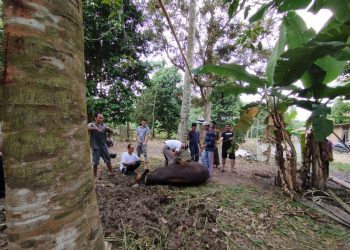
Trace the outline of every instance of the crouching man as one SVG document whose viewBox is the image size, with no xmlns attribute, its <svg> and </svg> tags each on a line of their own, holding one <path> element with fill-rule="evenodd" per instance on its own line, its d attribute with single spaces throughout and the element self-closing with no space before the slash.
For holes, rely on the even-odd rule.
<svg viewBox="0 0 350 250">
<path fill-rule="evenodd" d="M 176 162 L 169 166 L 165 167 L 161 167 L 152 172 L 150 172 L 147 168 L 143 174 L 137 174 L 136 179 L 135 179 L 137 183 L 142 183 L 146 185 L 163 185 L 186 186 L 194 186 L 202 184 L 206 182 L 209 177 L 209 172 L 208 168 L 201 164 L 196 162 Z"/>
<path fill-rule="evenodd" d="M 128 144 L 127 148 L 127 152 L 125 152 L 122 154 L 120 166 L 120 171 L 125 175 L 133 173 L 141 164 L 140 158 L 134 153 L 135 149 L 135 148 L 132 144 Z"/>
<path fill-rule="evenodd" d="M 188 149 L 188 147 L 187 143 L 182 143 L 181 141 L 177 140 L 168 140 L 164 142 L 163 151 L 163 152 L 165 159 L 165 166 L 171 165 L 175 163 L 176 157 L 179 156 L 181 150 L 184 149 Z"/>
</svg>

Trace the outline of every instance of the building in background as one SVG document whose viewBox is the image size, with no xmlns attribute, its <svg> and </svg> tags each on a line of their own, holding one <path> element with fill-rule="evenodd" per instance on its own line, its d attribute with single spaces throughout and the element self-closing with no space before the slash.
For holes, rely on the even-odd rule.
<svg viewBox="0 0 350 250">
<path fill-rule="evenodd" d="M 335 124 L 334 127 L 334 132 L 342 141 L 346 143 L 350 142 L 350 123 L 345 123 L 341 124 Z M 333 143 L 339 141 L 339 139 L 333 134 L 332 133 L 329 137 L 329 138 Z"/>
</svg>

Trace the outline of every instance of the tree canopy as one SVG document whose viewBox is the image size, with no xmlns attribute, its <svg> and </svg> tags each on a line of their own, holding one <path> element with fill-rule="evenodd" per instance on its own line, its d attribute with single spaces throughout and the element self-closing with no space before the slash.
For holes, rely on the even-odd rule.
<svg viewBox="0 0 350 250">
<path fill-rule="evenodd" d="M 350 123 L 350 103 L 345 101 L 341 98 L 337 98 L 332 107 L 331 116 L 336 124 L 346 123 Z"/>
<path fill-rule="evenodd" d="M 122 6 L 118 5 L 117 1 L 107 1 L 106 4 L 96 0 L 84 0 L 84 19 L 85 41 L 85 63 L 87 87 L 87 96 L 88 112 L 90 116 L 96 112 L 103 112 L 109 121 L 114 121 L 118 123 L 124 123 L 132 118 L 136 96 L 144 86 L 148 85 L 149 79 L 148 74 L 151 68 L 149 64 L 141 58 L 149 53 L 149 44 L 150 38 L 146 32 L 142 28 L 145 22 L 142 11 L 134 1 L 128 0 L 124 0 Z"/>
<path fill-rule="evenodd" d="M 166 132 L 168 137 L 176 131 L 180 116 L 182 90 L 179 85 L 181 81 L 181 76 L 175 67 L 167 68 L 169 67 L 161 67 L 154 75 L 151 81 L 151 85 L 144 90 L 139 98 L 138 98 L 135 115 L 138 122 L 140 118 L 146 118 L 152 126 L 154 124 L 153 128 Z"/>
</svg>

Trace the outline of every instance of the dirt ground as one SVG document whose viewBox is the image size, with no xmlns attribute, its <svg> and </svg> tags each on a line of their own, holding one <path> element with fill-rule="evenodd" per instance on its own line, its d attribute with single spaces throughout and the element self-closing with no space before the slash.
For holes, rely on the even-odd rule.
<svg viewBox="0 0 350 250">
<path fill-rule="evenodd" d="M 109 244 L 110 249 L 288 249 L 350 249 L 350 230 L 343 227 L 316 212 L 305 207 L 299 203 L 291 200 L 281 193 L 280 189 L 273 185 L 276 168 L 274 164 L 268 164 L 241 159 L 237 159 L 237 173 L 228 172 L 222 173 L 218 169 L 214 169 L 214 176 L 208 184 L 197 187 L 184 187 L 154 186 L 134 185 L 134 176 L 122 176 L 117 169 L 121 153 L 125 150 L 128 143 L 117 143 L 110 151 L 117 153 L 117 158 L 112 161 L 117 176 L 108 178 L 106 168 L 101 164 L 100 171 L 102 179 L 96 181 L 96 191 L 102 224 L 106 240 Z M 162 141 L 155 140 L 150 142 L 148 150 L 150 158 L 149 168 L 154 169 L 162 164 L 163 157 L 161 153 Z M 332 184 L 333 190 L 345 201 L 350 205 L 350 192 Z M 0 228 L 0 249 L 6 249 L 5 230 Z M 0 225 L 5 222 L 4 200 L 0 200 Z M 349 177 L 349 173 L 331 173 L 343 178 Z M 142 171 L 145 166 L 141 166 L 138 171 Z"/>
<path fill-rule="evenodd" d="M 102 171 L 102 180 L 96 182 L 96 189 L 100 211 L 106 239 L 116 249 L 288 249 L 350 249 L 349 241 L 350 231 L 336 224 L 327 218 L 285 197 L 278 188 L 273 185 L 276 166 L 272 164 L 249 162 L 243 159 L 237 159 L 237 173 L 226 172 L 221 174 L 218 169 L 214 169 L 214 175 L 210 183 L 200 187 L 192 187 L 182 188 L 163 186 L 134 186 L 134 176 L 123 176 L 119 174 L 114 178 L 109 178 L 105 170 Z M 151 141 L 148 150 L 150 158 L 149 168 L 153 169 L 162 164 L 162 157 L 161 153 L 162 141 Z M 127 143 L 119 143 L 111 150 L 119 155 L 126 149 Z M 343 200 L 350 201 L 350 192 L 340 189 Z M 113 161 L 116 166 L 119 161 L 119 156 Z"/>
</svg>

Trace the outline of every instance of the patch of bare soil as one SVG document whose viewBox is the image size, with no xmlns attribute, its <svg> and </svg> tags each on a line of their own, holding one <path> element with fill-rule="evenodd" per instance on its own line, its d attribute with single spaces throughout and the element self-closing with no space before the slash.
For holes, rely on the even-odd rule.
<svg viewBox="0 0 350 250">
<path fill-rule="evenodd" d="M 214 169 L 213 177 L 208 184 L 198 187 L 181 188 L 164 186 L 134 186 L 134 176 L 123 176 L 118 173 L 116 177 L 109 178 L 105 170 L 102 171 L 102 180 L 96 182 L 96 190 L 100 212 L 106 240 L 113 244 L 114 249 L 253 249 L 260 248 L 283 249 L 287 248 L 298 249 L 308 248 L 315 249 L 346 249 L 349 245 L 349 231 L 337 225 L 325 217 L 281 195 L 280 189 L 273 185 L 276 166 L 263 163 L 249 162 L 238 158 L 235 173 L 228 171 L 221 173 L 219 169 Z M 162 142 L 154 140 L 148 144 L 150 160 L 149 168 L 153 169 L 160 165 L 163 157 L 161 151 Z M 125 151 L 127 143 L 118 143 L 112 150 L 119 154 L 113 164 L 117 166 L 121 152 Z"/>
<path fill-rule="evenodd" d="M 213 183 L 198 187 L 181 188 L 164 186 L 133 186 L 135 177 L 118 175 L 110 179 L 105 172 L 102 172 L 103 180 L 96 182 L 96 190 L 102 223 L 104 228 L 106 240 L 112 243 L 115 249 L 243 249 L 266 248 L 278 249 L 285 248 L 301 249 L 307 246 L 313 249 L 323 248 L 340 249 L 345 246 L 349 231 L 335 225 L 329 220 L 321 215 L 285 198 L 277 190 L 265 189 L 261 186 L 246 186 L 238 184 L 234 186 L 230 186 Z"/>
</svg>

